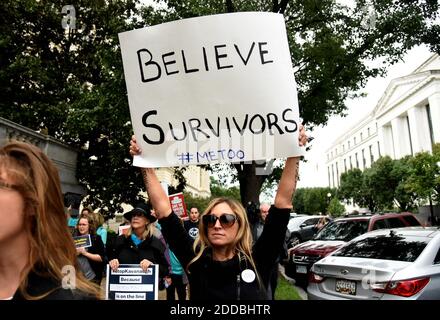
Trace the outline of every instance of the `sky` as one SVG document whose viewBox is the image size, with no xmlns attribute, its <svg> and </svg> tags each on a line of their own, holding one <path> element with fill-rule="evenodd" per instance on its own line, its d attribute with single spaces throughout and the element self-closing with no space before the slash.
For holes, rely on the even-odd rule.
<svg viewBox="0 0 440 320">
<path fill-rule="evenodd" d="M 389 67 L 386 77 L 371 78 L 363 90 L 368 95 L 365 97 L 346 101 L 347 109 L 347 117 L 334 116 L 330 118 L 327 125 L 323 127 L 318 127 L 308 134 L 314 138 L 310 145 L 311 149 L 306 155 L 307 163 L 301 163 L 300 170 L 300 180 L 297 186 L 298 188 L 311 187 L 324 187 L 328 186 L 327 170 L 325 165 L 326 151 L 338 137 L 355 124 L 357 123 L 372 111 L 384 93 L 391 80 L 400 77 L 410 74 L 420 65 L 429 58 L 432 54 L 427 47 L 422 46 L 411 49 L 403 58 L 403 61 Z"/>
</svg>

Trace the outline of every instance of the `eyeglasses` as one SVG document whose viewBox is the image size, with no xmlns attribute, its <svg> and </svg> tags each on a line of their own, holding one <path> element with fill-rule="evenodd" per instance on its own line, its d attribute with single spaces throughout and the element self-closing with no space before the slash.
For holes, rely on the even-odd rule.
<svg viewBox="0 0 440 320">
<path fill-rule="evenodd" d="M 132 217 L 142 217 L 145 215 L 143 213 L 139 212 L 134 212 L 132 215 Z"/>
<path fill-rule="evenodd" d="M 215 225 L 218 219 L 219 220 L 222 227 L 225 228 L 229 228 L 233 226 L 237 219 L 237 216 L 233 214 L 229 214 L 225 213 L 218 217 L 212 214 L 208 214 L 204 215 L 202 219 L 205 225 L 206 225 L 211 228 L 215 226 Z"/>
</svg>

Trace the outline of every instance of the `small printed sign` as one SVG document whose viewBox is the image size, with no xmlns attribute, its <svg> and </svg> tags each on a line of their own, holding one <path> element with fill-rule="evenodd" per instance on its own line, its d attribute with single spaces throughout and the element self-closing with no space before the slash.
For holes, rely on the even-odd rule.
<svg viewBox="0 0 440 320">
<path fill-rule="evenodd" d="M 92 245 L 90 234 L 86 234 L 88 235 L 84 235 L 73 237 L 76 249 L 77 248 L 81 248 L 81 247 L 85 248 L 93 246 Z"/>
<path fill-rule="evenodd" d="M 171 206 L 172 209 L 175 214 L 182 218 L 187 216 L 186 207 L 186 206 L 183 193 L 176 193 L 178 194 L 169 195 L 169 199 Z"/>
<path fill-rule="evenodd" d="M 130 225 L 122 225 L 124 226 L 119 226 L 119 230 L 118 228 L 119 233 L 117 234 L 122 235 L 126 235 L 130 227 Z"/>
<path fill-rule="evenodd" d="M 138 264 L 121 264 L 118 269 L 114 272 L 108 264 L 107 267 L 106 300 L 158 300 L 158 265 L 153 265 L 145 271 L 143 271 Z"/>
</svg>

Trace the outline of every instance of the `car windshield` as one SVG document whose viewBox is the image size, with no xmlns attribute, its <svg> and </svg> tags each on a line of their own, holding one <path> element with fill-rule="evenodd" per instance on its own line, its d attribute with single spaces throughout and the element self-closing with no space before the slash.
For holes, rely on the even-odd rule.
<svg viewBox="0 0 440 320">
<path fill-rule="evenodd" d="M 411 262 L 415 261 L 424 249 L 429 241 L 429 238 L 415 237 L 397 235 L 391 231 L 390 234 L 365 238 L 361 240 L 350 243 L 334 254 L 334 256 L 366 258 L 388 260 L 402 261 Z"/>
<path fill-rule="evenodd" d="M 344 220 L 340 221 L 335 221 L 326 225 L 315 237 L 314 240 L 332 240 L 349 241 L 358 236 L 362 234 L 367 232 L 369 223 L 368 220 Z"/>
</svg>

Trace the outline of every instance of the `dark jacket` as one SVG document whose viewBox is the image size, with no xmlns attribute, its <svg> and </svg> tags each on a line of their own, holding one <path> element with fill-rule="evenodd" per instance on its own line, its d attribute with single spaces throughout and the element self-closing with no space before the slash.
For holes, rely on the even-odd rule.
<svg viewBox="0 0 440 320">
<path fill-rule="evenodd" d="M 45 300 L 97 300 L 97 298 L 84 293 L 78 290 L 68 289 L 63 288 L 60 281 L 55 280 L 51 278 L 41 276 L 34 272 L 29 273 L 27 280 L 28 282 L 27 288 L 27 292 L 32 296 L 38 296 L 48 292 L 52 291 L 50 294 L 43 298 Z M 13 297 L 13 300 L 25 300 L 25 299 L 18 289 Z"/>
<path fill-rule="evenodd" d="M 106 257 L 104 245 L 100 236 L 96 235 L 91 235 L 91 240 L 92 246 L 86 249 L 89 253 L 96 254 L 100 255 L 102 262 L 98 262 L 90 259 L 88 259 L 91 267 L 96 275 L 95 280 L 99 282 L 101 281 L 104 268 L 107 262 Z"/>
<path fill-rule="evenodd" d="M 249 262 L 236 256 L 230 260 L 221 262 L 212 260 L 211 249 L 205 250 L 200 259 L 190 265 L 188 275 L 190 286 L 190 300 L 261 300 L 268 299 L 265 289 L 268 285 L 273 266 L 279 255 L 279 249 L 273 249 L 282 247 L 291 209 L 278 209 L 272 206 L 266 219 L 263 231 L 253 248 L 253 256 L 261 281 L 260 285 L 257 280 L 248 283 L 240 276 L 244 270 L 253 268 Z M 169 217 L 161 219 L 162 232 L 171 249 L 185 268 L 195 255 L 192 246 L 192 241 L 181 224 L 176 214 L 172 213 Z"/>
<path fill-rule="evenodd" d="M 164 253 L 166 248 L 157 237 L 153 236 L 145 240 L 137 246 L 133 242 L 130 236 L 128 238 L 121 234 L 117 239 L 109 255 L 109 260 L 118 259 L 120 264 L 139 264 L 144 258 L 159 266 L 159 278 L 162 278 L 168 274 L 169 266 Z"/>
</svg>

